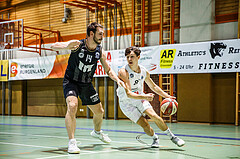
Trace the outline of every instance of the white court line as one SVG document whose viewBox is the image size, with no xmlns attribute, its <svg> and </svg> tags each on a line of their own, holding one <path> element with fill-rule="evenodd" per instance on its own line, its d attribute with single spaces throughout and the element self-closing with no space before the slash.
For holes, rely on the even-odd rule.
<svg viewBox="0 0 240 159">
<path fill-rule="evenodd" d="M 66 139 L 67 138 L 68 140 L 68 137 L 51 136 L 45 135 L 40 135 L 28 134 L 16 133 L 4 132 L 0 132 L 0 134 L 7 134 L 22 135 L 35 136 L 51 138 L 59 138 L 63 139 L 62 138 Z M 120 151 L 115 149 L 115 150 L 102 151 L 96 152 L 81 150 L 82 154 L 81 152 L 80 155 L 86 155 L 100 153 L 106 153 Z M 22 144 L 8 143 L 0 142 L 1 145 L 1 143 L 4 144 L 8 144 L 24 146 L 36 147 L 47 148 L 56 149 L 60 149 L 56 147 L 47 147 L 43 146 L 29 145 Z M 72 154 L 68 154 L 66 155 L 50 156 L 49 157 L 37 158 L 35 159 L 49 159 L 53 158 L 66 157 Z M 112 142 L 117 143 L 124 143 L 130 145 L 128 144 L 139 145 L 139 143 L 131 142 L 112 141 Z M 80 140 L 95 141 L 98 139 L 79 139 Z M 108 144 L 105 145 L 108 146 Z M 76 139 L 78 139 L 77 137 Z"/>
<path fill-rule="evenodd" d="M 36 136 L 40 137 L 53 138 L 68 139 L 68 137 L 53 136 L 45 135 L 39 135 L 29 134 L 15 133 L 4 132 L 0 132 L 0 134 L 8 134 L 21 135 Z M 139 145 L 139 143 L 131 142 L 127 142 L 117 141 L 112 141 L 112 142 L 117 143 L 121 143 L 130 144 L 128 143 Z M 95 141 L 98 139 L 89 139 L 77 138 L 75 139 L 82 140 L 91 141 Z M 90 135 L 88 136 L 92 138 Z"/>
<path fill-rule="evenodd" d="M 30 145 L 22 144 L 14 143 L 0 142 L 0 144 L 7 144 L 21 146 L 34 147 L 46 148 L 50 149 L 48 148 L 55 149 L 59 149 L 55 147 L 38 146 L 39 145 Z"/>
<path fill-rule="evenodd" d="M 110 151 L 105 151 L 95 152 L 91 152 L 87 151 L 90 153 L 82 153 L 78 154 L 81 155 L 79 156 L 92 154 L 101 153 L 106 153 L 120 151 L 118 150 L 112 150 Z M 35 159 L 47 159 L 56 158 L 69 156 L 72 154 L 67 154 L 69 155 L 65 155 L 53 156 L 38 158 Z M 76 155 L 75 153 L 74 155 Z"/>
</svg>

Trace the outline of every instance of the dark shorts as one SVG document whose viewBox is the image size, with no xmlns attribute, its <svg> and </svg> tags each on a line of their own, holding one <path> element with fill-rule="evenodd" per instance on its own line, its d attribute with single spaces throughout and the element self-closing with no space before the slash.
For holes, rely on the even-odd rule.
<svg viewBox="0 0 240 159">
<path fill-rule="evenodd" d="M 65 100 L 68 96 L 72 96 L 79 97 L 82 101 L 82 105 L 94 105 L 100 103 L 100 100 L 98 94 L 95 90 L 92 84 L 93 83 L 81 83 L 71 80 L 64 78 L 63 83 L 63 88 Z"/>
</svg>

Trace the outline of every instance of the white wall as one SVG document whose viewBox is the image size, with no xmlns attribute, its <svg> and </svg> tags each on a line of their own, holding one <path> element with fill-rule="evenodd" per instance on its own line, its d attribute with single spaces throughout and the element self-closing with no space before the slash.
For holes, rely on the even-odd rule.
<svg viewBox="0 0 240 159">
<path fill-rule="evenodd" d="M 214 0 L 182 0 L 180 4 L 180 43 L 196 42 L 201 41 L 208 41 L 212 39 L 212 27 L 214 20 L 214 15 L 215 5 Z"/>
<path fill-rule="evenodd" d="M 180 7 L 180 43 L 186 43 L 204 41 L 215 40 L 237 39 L 238 27 L 238 22 L 231 22 L 227 23 L 215 24 L 215 0 L 181 0 Z"/>
<path fill-rule="evenodd" d="M 231 39 L 237 39 L 238 29 L 238 22 L 230 22 L 228 23 L 215 24 L 214 26 L 213 37 L 213 40 Z"/>
</svg>

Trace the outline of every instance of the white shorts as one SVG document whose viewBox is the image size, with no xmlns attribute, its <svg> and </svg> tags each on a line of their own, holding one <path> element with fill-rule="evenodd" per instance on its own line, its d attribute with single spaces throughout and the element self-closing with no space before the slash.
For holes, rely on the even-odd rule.
<svg viewBox="0 0 240 159">
<path fill-rule="evenodd" d="M 151 104 L 148 101 L 144 100 L 128 99 L 126 100 L 119 100 L 120 107 L 123 113 L 131 120 L 136 123 L 137 123 L 137 122 L 143 114 L 144 111 L 149 108 L 152 108 Z"/>
</svg>

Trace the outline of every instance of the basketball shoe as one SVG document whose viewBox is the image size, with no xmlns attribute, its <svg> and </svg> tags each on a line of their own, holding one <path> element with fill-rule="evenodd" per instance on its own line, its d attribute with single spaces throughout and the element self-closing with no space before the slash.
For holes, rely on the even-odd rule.
<svg viewBox="0 0 240 159">
<path fill-rule="evenodd" d="M 159 138 L 154 138 L 153 141 L 152 145 L 151 143 L 151 148 L 159 148 Z"/>
<path fill-rule="evenodd" d="M 111 140 L 108 136 L 108 134 L 104 134 L 102 130 L 101 130 L 99 134 L 97 133 L 93 130 L 90 134 L 92 137 L 100 139 L 102 142 L 107 143 L 109 144 L 111 141 Z"/>
<path fill-rule="evenodd" d="M 184 146 L 185 144 L 184 140 L 181 139 L 175 136 L 171 138 L 171 141 L 175 144 L 180 147 Z"/>
<path fill-rule="evenodd" d="M 76 139 L 70 139 L 68 145 L 68 153 L 72 154 L 76 154 L 80 153 L 80 149 L 77 147 L 77 143 Z"/>
</svg>

